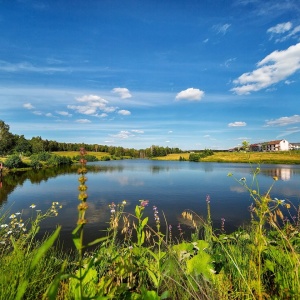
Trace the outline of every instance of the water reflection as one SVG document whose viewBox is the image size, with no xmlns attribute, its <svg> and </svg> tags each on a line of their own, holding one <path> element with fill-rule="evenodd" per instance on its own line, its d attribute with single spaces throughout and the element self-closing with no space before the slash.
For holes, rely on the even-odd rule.
<svg viewBox="0 0 300 300">
<path fill-rule="evenodd" d="M 256 167 L 248 164 L 172 162 L 140 160 L 116 161 L 89 163 L 87 176 L 88 196 L 89 208 L 87 212 L 88 224 L 86 229 L 91 229 L 91 235 L 95 235 L 106 229 L 110 214 L 108 206 L 112 202 L 119 203 L 127 199 L 126 211 L 132 213 L 141 198 L 149 200 L 150 206 L 144 213 L 149 216 L 149 223 L 155 224 L 151 206 L 155 205 L 165 215 L 167 222 L 175 227 L 182 221 L 181 214 L 185 209 L 191 209 L 204 218 L 206 217 L 206 195 L 209 194 L 211 198 L 211 209 L 214 225 L 219 226 L 221 218 L 225 218 L 227 230 L 236 228 L 249 219 L 248 208 L 252 201 L 245 188 L 226 174 L 231 173 L 238 179 L 245 177 L 249 186 L 256 187 L 252 177 Z M 75 227 L 77 216 L 78 176 L 77 172 L 78 166 L 74 165 L 69 167 L 46 169 L 35 171 L 17 172 L 2 176 L 2 187 L 0 191 L 0 206 L 4 211 L 12 206 L 13 211 L 23 211 L 24 217 L 30 217 L 34 211 L 28 207 L 34 202 L 38 209 L 44 210 L 51 206 L 52 201 L 58 201 L 64 205 L 58 217 L 48 220 L 43 224 L 41 233 L 46 230 L 52 230 L 58 224 L 62 225 L 64 238 Z M 298 205 L 300 197 L 300 165 L 260 165 L 261 172 L 258 176 L 261 193 L 268 190 L 274 181 L 272 177 L 277 176 L 280 180 L 276 182 L 272 191 L 272 197 L 289 200 Z"/>
</svg>

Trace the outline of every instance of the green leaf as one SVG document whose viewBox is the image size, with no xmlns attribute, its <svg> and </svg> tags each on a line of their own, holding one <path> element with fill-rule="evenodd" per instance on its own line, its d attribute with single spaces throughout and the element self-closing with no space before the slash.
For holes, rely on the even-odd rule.
<svg viewBox="0 0 300 300">
<path fill-rule="evenodd" d="M 146 268 L 147 272 L 154 284 L 155 288 L 158 288 L 158 284 L 159 284 L 158 280 L 154 273 L 154 272 L 147 268 L 147 270 Z"/>
<path fill-rule="evenodd" d="M 141 224 L 141 227 L 144 228 L 144 227 L 147 223 L 148 221 L 148 217 L 147 217 L 145 218 L 144 218 Z"/>
<path fill-rule="evenodd" d="M 141 217 L 140 207 L 138 206 L 136 206 L 135 209 L 135 214 L 138 219 Z"/>
<path fill-rule="evenodd" d="M 61 229 L 61 226 L 59 226 L 51 236 L 39 247 L 37 252 L 34 256 L 34 258 L 31 263 L 30 268 L 31 272 L 33 270 L 40 260 L 48 250 L 54 243 L 58 237 Z"/>
<path fill-rule="evenodd" d="M 88 243 L 86 247 L 92 246 L 97 244 L 108 239 L 107 235 L 106 237 L 104 237 L 96 239 L 93 241 L 89 243 Z"/>
<path fill-rule="evenodd" d="M 203 275 L 207 278 L 211 278 L 212 274 L 213 274 L 212 270 L 211 259 L 210 255 L 203 251 L 199 251 L 199 253 L 187 261 L 187 272 L 188 274 L 197 276 L 202 274 Z"/>
<path fill-rule="evenodd" d="M 81 246 L 79 234 L 78 234 L 80 229 L 82 228 L 82 225 L 78 225 L 72 232 L 72 239 L 75 246 L 77 250 L 81 249 Z"/>
</svg>

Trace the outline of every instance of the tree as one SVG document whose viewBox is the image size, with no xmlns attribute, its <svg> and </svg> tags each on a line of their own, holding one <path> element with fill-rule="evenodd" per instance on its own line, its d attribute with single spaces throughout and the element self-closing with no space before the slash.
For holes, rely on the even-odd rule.
<svg viewBox="0 0 300 300">
<path fill-rule="evenodd" d="M 18 136 L 20 135 L 15 135 L 15 145 L 14 150 L 15 152 L 22 153 L 26 154 L 31 153 L 31 145 L 29 141 L 23 136 L 25 135 Z"/>
<path fill-rule="evenodd" d="M 0 155 L 4 155 L 10 152 L 12 149 L 14 145 L 14 135 L 9 131 L 10 127 L 4 121 L 0 120 Z"/>
<path fill-rule="evenodd" d="M 249 147 L 250 143 L 247 141 L 245 139 L 242 143 L 242 145 L 241 149 L 245 151 L 249 151 Z"/>
</svg>

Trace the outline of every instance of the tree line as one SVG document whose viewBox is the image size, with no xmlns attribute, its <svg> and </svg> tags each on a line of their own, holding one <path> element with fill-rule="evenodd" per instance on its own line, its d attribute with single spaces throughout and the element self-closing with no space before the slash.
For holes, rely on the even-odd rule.
<svg viewBox="0 0 300 300">
<path fill-rule="evenodd" d="M 105 152 L 116 157 L 129 156 L 135 158 L 148 158 L 160 156 L 165 156 L 174 153 L 182 153 L 183 151 L 178 148 L 162 147 L 153 145 L 149 148 L 143 149 L 126 148 L 118 146 L 112 146 L 95 144 L 77 143 L 72 143 L 60 142 L 44 139 L 40 136 L 32 137 L 31 139 L 27 139 L 22 135 L 14 134 L 10 132 L 10 126 L 0 119 L 0 156 L 17 153 L 27 156 L 43 152 L 70 151 L 77 151 L 83 147 L 88 151 Z"/>
</svg>

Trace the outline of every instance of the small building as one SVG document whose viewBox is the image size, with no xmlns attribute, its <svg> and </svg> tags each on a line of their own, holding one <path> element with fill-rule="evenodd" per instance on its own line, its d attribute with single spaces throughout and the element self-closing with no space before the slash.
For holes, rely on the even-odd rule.
<svg viewBox="0 0 300 300">
<path fill-rule="evenodd" d="M 255 144 L 251 144 L 249 148 L 250 148 L 250 151 L 254 151 L 258 152 L 263 151 L 269 152 L 282 151 L 289 151 L 290 149 L 290 145 L 288 141 L 284 139 L 282 140 L 277 140 L 260 143 Z"/>
<path fill-rule="evenodd" d="M 290 149 L 293 150 L 300 150 L 300 143 L 290 143 Z"/>
</svg>

